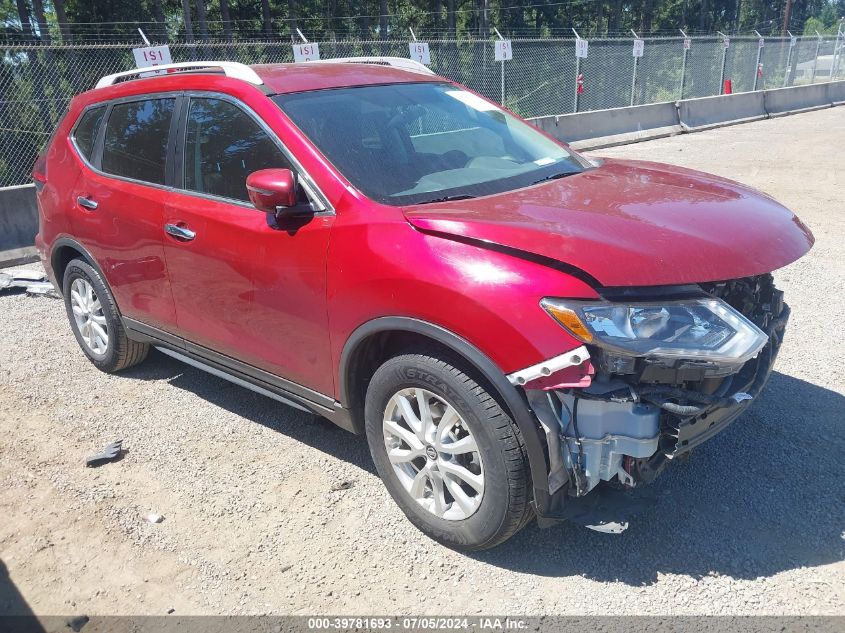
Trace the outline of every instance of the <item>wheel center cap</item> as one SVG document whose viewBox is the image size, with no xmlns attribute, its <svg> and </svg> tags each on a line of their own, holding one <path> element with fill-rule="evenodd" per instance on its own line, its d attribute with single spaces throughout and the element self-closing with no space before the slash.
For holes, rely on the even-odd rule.
<svg viewBox="0 0 845 633">
<path fill-rule="evenodd" d="M 437 459 L 438 455 L 437 450 L 432 446 L 430 445 L 425 448 L 426 455 L 430 460 L 434 461 Z"/>
</svg>

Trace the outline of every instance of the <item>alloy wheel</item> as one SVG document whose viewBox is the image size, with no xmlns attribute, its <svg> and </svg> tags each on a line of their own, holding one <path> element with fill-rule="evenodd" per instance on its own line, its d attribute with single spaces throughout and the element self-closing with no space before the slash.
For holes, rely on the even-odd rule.
<svg viewBox="0 0 845 633">
<path fill-rule="evenodd" d="M 108 348 L 109 338 L 107 321 L 100 300 L 97 296 L 91 283 L 87 279 L 78 278 L 73 280 L 70 292 L 70 302 L 78 332 L 86 347 L 93 353 L 99 355 L 105 354 Z"/>
<path fill-rule="evenodd" d="M 414 500 L 431 513 L 443 519 L 456 521 L 468 518 L 479 508 L 484 494 L 484 473 L 480 452 L 469 427 L 455 408 L 440 396 L 422 388 L 408 388 L 395 393 L 388 402 L 383 419 L 383 432 L 387 455 L 400 482 Z"/>
</svg>

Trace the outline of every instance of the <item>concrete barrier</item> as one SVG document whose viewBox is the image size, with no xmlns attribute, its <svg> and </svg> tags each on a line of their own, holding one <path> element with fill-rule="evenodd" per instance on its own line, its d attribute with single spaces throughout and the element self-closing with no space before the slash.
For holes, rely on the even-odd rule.
<svg viewBox="0 0 845 633">
<path fill-rule="evenodd" d="M 793 113 L 831 106 L 833 102 L 830 97 L 829 83 L 819 83 L 778 89 L 765 90 L 765 105 L 767 113 L 772 117 L 781 116 Z"/>
<path fill-rule="evenodd" d="M 828 94 L 832 105 L 840 105 L 845 104 L 845 81 L 835 81 L 828 84 Z"/>
<path fill-rule="evenodd" d="M 653 104 L 534 118 L 530 120 L 533 124 L 556 138 L 560 139 L 578 149 L 594 149 L 672 135 L 681 132 L 675 102 L 662 102 Z"/>
<path fill-rule="evenodd" d="M 764 96 L 763 91 L 754 91 L 733 94 L 682 100 L 677 103 L 680 124 L 685 131 L 698 131 L 723 125 L 729 122 L 733 124 L 761 119 L 767 116 L 764 104 Z"/>
<path fill-rule="evenodd" d="M 569 144 L 575 149 L 590 150 L 667 136 L 683 132 L 692 132 L 845 103 L 845 80 L 781 89 L 764 90 L 637 106 L 531 118 L 530 122 L 551 135 Z"/>
<path fill-rule="evenodd" d="M 34 238 L 38 230 L 38 219 L 34 184 L 0 189 L 0 267 L 16 265 L 37 260 L 37 254 L 34 245 Z"/>
</svg>

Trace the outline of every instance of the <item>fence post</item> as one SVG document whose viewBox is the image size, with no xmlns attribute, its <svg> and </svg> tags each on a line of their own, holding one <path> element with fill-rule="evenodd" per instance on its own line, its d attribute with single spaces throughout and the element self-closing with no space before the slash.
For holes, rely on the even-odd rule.
<svg viewBox="0 0 845 633">
<path fill-rule="evenodd" d="M 501 97 L 500 103 L 504 106 L 505 102 L 505 61 L 503 58 L 501 61 L 501 93 L 500 91 Z M 500 40 L 505 40 L 501 34 L 498 29 L 494 27 L 494 31 Z"/>
<path fill-rule="evenodd" d="M 683 30 L 679 29 L 679 30 L 683 37 L 683 51 L 680 86 L 679 99 L 682 100 L 684 96 L 685 80 L 685 75 L 688 51 L 691 46 L 691 40 Z"/>
<path fill-rule="evenodd" d="M 818 59 L 822 37 L 816 29 L 817 40 L 817 44 L 816 48 L 812 74 L 811 80 L 811 84 L 815 83 L 815 78 L 817 69 Z"/>
<path fill-rule="evenodd" d="M 841 65 L 842 51 L 843 46 L 845 43 L 840 44 L 840 39 L 843 35 L 843 22 L 845 22 L 845 18 L 842 18 L 838 27 L 836 40 L 834 47 L 834 57 L 831 72 L 831 79 L 836 79 L 839 75 L 839 70 Z"/>
<path fill-rule="evenodd" d="M 729 39 L 725 34 L 720 31 L 716 32 L 723 37 L 723 51 L 722 55 L 720 76 L 719 87 L 719 95 L 723 94 L 724 90 L 724 84 L 726 63 L 726 59 Z"/>
<path fill-rule="evenodd" d="M 755 33 L 758 37 L 758 50 L 754 72 L 754 79 L 753 90 L 756 91 L 758 86 L 758 81 L 760 77 L 760 62 L 763 49 L 764 45 L 764 39 L 762 35 L 755 29 Z"/>
<path fill-rule="evenodd" d="M 787 87 L 789 79 L 791 72 L 791 66 L 793 49 L 796 43 L 796 39 L 794 35 L 792 35 L 790 31 L 786 31 L 790 39 L 789 44 L 788 53 L 784 75 L 783 87 Z"/>
<path fill-rule="evenodd" d="M 502 59 L 500 72 L 501 76 L 501 86 L 500 91 L 501 95 L 501 99 L 500 103 L 504 106 L 505 102 L 505 61 Z"/>
<path fill-rule="evenodd" d="M 637 81 L 638 65 L 638 57 L 632 53 L 633 57 L 633 67 L 632 80 L 631 95 L 630 104 L 632 107 L 635 103 L 636 85 Z M 635 40 L 640 39 L 636 32 L 631 29 L 631 31 L 635 38 Z"/>
<path fill-rule="evenodd" d="M 580 75 L 580 67 L 581 63 L 580 61 L 581 57 L 576 57 L 575 79 L 574 96 L 573 113 L 578 113 L 579 103 L 578 78 Z"/>
<path fill-rule="evenodd" d="M 580 97 L 578 80 L 580 76 L 581 60 L 576 51 L 575 83 L 574 88 L 573 113 L 577 113 L 578 112 Z M 577 31 L 573 27 L 572 30 L 576 37 L 576 50 L 578 41 L 581 39 Z"/>
</svg>

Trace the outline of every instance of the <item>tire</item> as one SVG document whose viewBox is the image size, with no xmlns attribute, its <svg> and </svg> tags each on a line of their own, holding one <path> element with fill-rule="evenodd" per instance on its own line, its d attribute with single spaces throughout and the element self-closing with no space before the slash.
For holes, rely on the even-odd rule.
<svg viewBox="0 0 845 633">
<path fill-rule="evenodd" d="M 490 393 L 453 359 L 406 353 L 388 360 L 375 372 L 368 386 L 365 403 L 365 429 L 370 450 L 377 470 L 392 497 L 414 525 L 431 538 L 452 548 L 470 551 L 489 549 L 505 541 L 525 526 L 532 516 L 530 503 L 531 483 L 526 453 L 518 427 Z M 404 426 L 402 397 L 414 408 L 415 422 L 421 422 L 419 393 L 437 421 L 433 428 L 435 433 L 454 425 L 443 422 L 454 418 L 447 408 L 450 404 L 461 420 L 451 433 L 462 442 L 462 447 L 473 446 L 478 450 L 457 456 L 440 450 L 457 444 L 457 439 L 448 444 L 436 440 L 426 445 L 424 458 L 417 457 L 410 463 L 405 460 L 419 450 L 416 440 L 405 432 L 410 426 Z M 453 475 L 456 460 L 462 460 L 464 470 L 483 481 L 483 494 Z M 414 487 L 418 475 L 428 479 L 423 493 Z M 443 472 L 422 476 L 419 471 L 426 467 Z M 395 467 L 388 455 L 388 442 L 392 456 L 403 461 Z M 403 427 L 403 434 L 393 434 L 397 424 Z M 463 504 L 458 504 L 458 496 L 463 496 Z M 441 480 L 435 490 L 435 477 Z M 441 497 L 436 490 L 447 490 Z M 467 444 L 466 435 L 475 442 Z M 456 483 L 461 484 L 461 490 L 455 490 Z M 442 499 L 439 508 L 435 497 Z"/>
<path fill-rule="evenodd" d="M 132 340 L 126 334 L 114 298 L 99 272 L 86 262 L 80 259 L 74 259 L 66 266 L 63 282 L 65 305 L 71 328 L 81 349 L 97 368 L 108 373 L 118 372 L 138 364 L 146 358 L 149 351 L 149 345 Z M 105 340 L 95 333 L 93 343 L 90 335 L 94 327 L 93 322 L 107 335 Z M 90 288 L 92 294 L 82 298 L 83 306 L 77 297 L 84 295 L 80 290 Z M 75 308 L 86 314 L 75 314 Z M 80 319 L 89 323 L 81 325 Z"/>
</svg>

